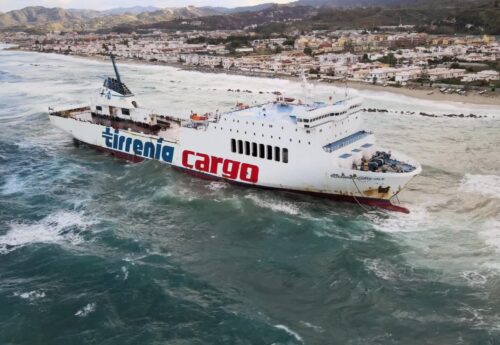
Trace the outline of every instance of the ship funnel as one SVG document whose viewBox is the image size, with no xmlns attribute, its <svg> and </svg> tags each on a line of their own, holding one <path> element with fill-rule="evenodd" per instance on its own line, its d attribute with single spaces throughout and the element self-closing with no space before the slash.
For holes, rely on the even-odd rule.
<svg viewBox="0 0 500 345">
<path fill-rule="evenodd" d="M 115 72 L 116 78 L 119 83 L 121 83 L 121 79 L 117 68 L 115 60 L 115 56 L 111 53 L 110 56 L 113 66 Z"/>
<path fill-rule="evenodd" d="M 118 93 L 124 96 L 133 96 L 133 94 L 128 88 L 121 80 L 116 63 L 114 54 L 110 54 L 110 56 L 113 66 L 115 72 L 116 78 L 108 77 L 104 82 L 104 87 L 105 87 Z"/>
</svg>

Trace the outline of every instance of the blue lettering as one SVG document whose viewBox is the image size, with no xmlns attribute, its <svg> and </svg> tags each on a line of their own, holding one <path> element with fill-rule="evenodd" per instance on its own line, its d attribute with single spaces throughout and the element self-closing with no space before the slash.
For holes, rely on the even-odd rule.
<svg viewBox="0 0 500 345">
<path fill-rule="evenodd" d="M 125 146 L 125 150 L 126 152 L 130 152 L 130 147 L 132 142 L 132 138 L 128 137 L 126 139 Z"/>
<path fill-rule="evenodd" d="M 173 158 L 173 154 L 174 148 L 169 146 L 164 146 L 162 149 L 162 159 L 166 162 L 171 163 Z"/>
<path fill-rule="evenodd" d="M 160 159 L 161 149 L 163 139 L 161 138 L 160 137 L 157 141 L 155 153 L 155 157 L 154 158 L 158 160 Z"/>
<path fill-rule="evenodd" d="M 115 132 L 113 138 L 113 149 L 117 149 L 118 143 L 118 136 L 119 132 L 118 129 L 115 129 Z"/>
<path fill-rule="evenodd" d="M 143 145 L 142 141 L 138 139 L 135 139 L 133 142 L 133 152 L 137 155 L 142 155 L 142 151 Z"/>
<path fill-rule="evenodd" d="M 151 158 L 154 158 L 155 148 L 154 144 L 151 142 L 146 142 L 144 145 L 144 147 L 143 156 Z"/>
<path fill-rule="evenodd" d="M 112 140 L 113 136 L 109 127 L 106 127 L 105 131 L 102 132 L 102 137 L 105 138 L 105 144 L 107 147 L 111 147 L 112 145 Z"/>
<path fill-rule="evenodd" d="M 118 150 L 121 150 L 119 151 L 123 150 L 124 140 L 125 142 L 126 137 L 124 136 L 120 136 L 118 142 Z"/>
<path fill-rule="evenodd" d="M 144 143 L 141 139 L 135 139 L 120 134 L 118 129 L 115 129 L 112 133 L 112 128 L 106 127 L 102 134 L 105 142 L 105 146 L 119 151 L 123 151 L 128 153 L 132 152 L 136 155 L 158 160 L 162 160 L 168 163 L 171 163 L 173 159 L 174 147 L 163 145 L 163 138 L 158 138 L 155 142 L 151 140 Z"/>
</svg>

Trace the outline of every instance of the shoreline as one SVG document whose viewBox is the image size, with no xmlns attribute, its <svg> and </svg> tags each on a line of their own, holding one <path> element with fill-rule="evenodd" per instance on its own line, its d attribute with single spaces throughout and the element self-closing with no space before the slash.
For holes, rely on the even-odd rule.
<svg viewBox="0 0 500 345">
<path fill-rule="evenodd" d="M 495 105 L 500 106 L 500 94 L 498 91 L 494 93 L 490 91 L 482 95 L 474 92 L 467 95 L 451 94 L 445 94 L 440 92 L 438 87 L 417 87 L 398 87 L 378 85 L 356 81 L 332 81 L 320 80 L 316 79 L 309 79 L 309 83 L 331 85 L 337 87 L 346 87 L 361 91 L 369 91 L 390 93 L 429 101 L 448 102 L 477 105 Z M 196 66 L 188 66 L 177 63 L 153 62 L 142 60 L 130 59 L 126 59 L 118 57 L 117 60 L 127 64 L 145 66 L 145 65 L 162 66 L 166 66 L 187 71 L 194 71 L 202 73 L 225 74 L 260 78 L 279 79 L 300 82 L 302 78 L 288 75 L 274 75 L 263 72 L 253 72 L 234 70 L 220 69 Z M 27 52 L 44 53 L 75 57 L 100 62 L 106 62 L 109 58 L 102 56 L 94 56 L 74 54 L 67 55 L 58 53 L 42 52 L 12 48 L 7 48 L 7 50 L 17 50 Z"/>
</svg>

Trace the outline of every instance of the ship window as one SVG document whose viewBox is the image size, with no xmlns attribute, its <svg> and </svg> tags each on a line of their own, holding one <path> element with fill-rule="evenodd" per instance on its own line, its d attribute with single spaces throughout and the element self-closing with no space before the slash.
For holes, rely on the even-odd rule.
<svg viewBox="0 0 500 345">
<path fill-rule="evenodd" d="M 96 106 L 96 110 L 98 111 L 102 111 L 102 107 L 100 106 Z"/>
<path fill-rule="evenodd" d="M 265 145 L 263 144 L 259 144 L 259 157 L 261 158 L 265 158 Z"/>
<path fill-rule="evenodd" d="M 271 145 L 267 145 L 267 158 L 268 160 L 272 160 L 273 151 L 273 147 Z"/>
<path fill-rule="evenodd" d="M 250 142 L 246 141 L 245 142 L 245 153 L 246 155 L 250 155 Z"/>
<path fill-rule="evenodd" d="M 274 152 L 275 150 L 274 155 L 275 161 L 280 161 L 280 148 L 278 147 L 274 147 Z"/>
<path fill-rule="evenodd" d="M 242 140 L 238 140 L 238 152 L 239 154 L 243 154 L 243 142 Z"/>
<path fill-rule="evenodd" d="M 253 157 L 257 157 L 258 155 L 258 148 L 257 143 L 252 143 L 252 155 Z"/>
<path fill-rule="evenodd" d="M 122 108 L 121 111 L 122 115 L 130 115 L 130 110 L 125 108 Z"/>
<path fill-rule="evenodd" d="M 287 148 L 283 148 L 282 151 L 282 162 L 284 163 L 288 163 L 288 150 Z"/>
<path fill-rule="evenodd" d="M 231 150 L 234 154 L 236 151 L 236 141 L 235 139 L 231 139 Z"/>
</svg>

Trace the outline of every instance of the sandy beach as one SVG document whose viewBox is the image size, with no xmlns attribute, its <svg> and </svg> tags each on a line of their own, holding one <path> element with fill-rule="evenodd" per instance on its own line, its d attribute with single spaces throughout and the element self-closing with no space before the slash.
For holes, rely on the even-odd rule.
<svg viewBox="0 0 500 345">
<path fill-rule="evenodd" d="M 471 104 L 490 105 L 496 105 L 500 106 L 500 91 L 493 92 L 489 90 L 485 93 L 481 95 L 476 91 L 470 91 L 465 95 L 440 93 L 439 88 L 422 87 L 424 88 L 386 86 L 352 81 L 338 81 L 332 82 L 319 79 L 311 79 L 310 83 L 325 83 L 340 87 L 347 87 L 358 90 L 368 90 L 372 91 L 392 93 L 425 100 L 444 102 L 451 102 Z M 284 79 L 296 81 L 300 81 L 299 77 L 284 75 L 271 75 L 267 73 L 259 72 L 250 72 L 234 70 L 216 69 L 194 66 L 187 66 L 179 64 L 172 64 L 160 62 L 153 62 L 131 59 L 118 59 L 116 60 L 130 64 L 167 66 L 185 70 L 198 71 L 204 73 L 217 73 L 255 77 L 279 79 Z M 101 62 L 108 61 L 108 57 L 98 56 L 70 55 L 72 56 Z"/>
</svg>

